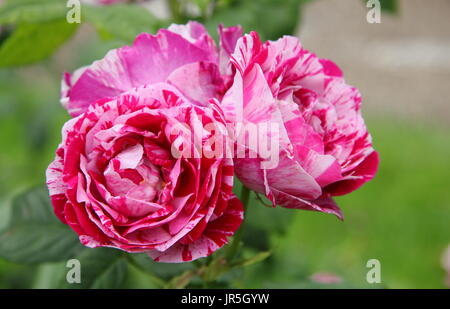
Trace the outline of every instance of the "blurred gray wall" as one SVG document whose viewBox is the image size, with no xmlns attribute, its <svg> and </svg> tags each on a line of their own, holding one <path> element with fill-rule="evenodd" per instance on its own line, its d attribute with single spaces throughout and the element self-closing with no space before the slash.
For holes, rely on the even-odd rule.
<svg viewBox="0 0 450 309">
<path fill-rule="evenodd" d="M 450 0 L 400 0 L 399 15 L 381 14 L 381 24 L 369 24 L 366 20 L 368 9 L 361 0 L 317 0 L 305 6 L 298 32 L 304 46 L 321 57 L 333 59 L 343 70 L 347 81 L 361 90 L 364 100 L 363 111 L 368 114 L 392 115 L 396 118 L 404 118 L 425 125 L 436 124 L 450 127 Z"/>
</svg>

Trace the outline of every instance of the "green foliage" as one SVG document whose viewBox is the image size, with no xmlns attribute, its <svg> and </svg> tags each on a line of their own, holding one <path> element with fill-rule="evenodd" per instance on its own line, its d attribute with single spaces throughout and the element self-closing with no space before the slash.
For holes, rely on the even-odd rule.
<svg viewBox="0 0 450 309">
<path fill-rule="evenodd" d="M 6 225 L 1 229 L 0 238 L 0 256 L 17 263 L 30 263 L 28 264 L 47 262 L 62 261 L 73 256 L 81 247 L 77 237 L 70 228 L 58 221 L 54 214 L 48 195 L 48 190 L 44 187 L 39 187 L 16 197 L 10 205 L 9 215 L 9 219 Z"/>
<path fill-rule="evenodd" d="M 297 211 L 292 213 L 292 219 L 283 236 L 272 234 L 269 241 L 273 254 L 269 260 L 252 269 L 243 283 L 244 286 L 263 287 L 303 287 L 303 279 L 317 272 L 327 271 L 342 276 L 344 286 L 382 288 L 443 288 L 444 272 L 440 265 L 441 254 L 449 243 L 448 218 L 450 218 L 450 193 L 447 180 L 449 167 L 450 145 L 446 130 L 425 128 L 389 119 L 366 119 L 374 140 L 376 149 L 380 152 L 381 164 L 377 177 L 356 191 L 337 200 L 345 215 L 345 221 L 341 222 L 332 216 L 313 212 Z M 382 270 L 382 284 L 369 285 L 366 281 L 366 261 L 372 258 L 380 259 Z"/>
<path fill-rule="evenodd" d="M 182 289 L 188 286 L 195 276 L 197 276 L 197 272 L 195 271 L 186 271 L 176 276 L 170 281 L 168 283 L 165 287 L 169 289 Z"/>
<path fill-rule="evenodd" d="M 253 195 L 253 198 L 250 200 L 246 214 L 245 228 L 243 234 L 243 240 L 246 245 L 256 250 L 270 250 L 270 237 L 275 234 L 280 235 L 284 235 L 288 229 L 297 211 L 280 207 L 273 207 L 270 201 L 260 195 Z"/>
<path fill-rule="evenodd" d="M 138 284 L 144 284 L 148 287 L 156 287 L 148 281 L 142 281 L 142 271 L 138 271 L 128 264 L 125 254 L 121 251 L 108 248 L 84 248 L 68 260 L 76 259 L 79 263 L 70 264 L 66 261 L 58 263 L 50 263 L 43 264 L 38 268 L 32 288 L 47 289 L 111 289 L 124 288 L 131 282 L 139 280 L 138 282 L 134 282 L 134 287 Z M 68 282 L 67 277 L 74 279 L 73 273 L 78 271 L 80 282 Z"/>
<path fill-rule="evenodd" d="M 0 8 L 0 25 L 8 25 L 13 29 L 12 33 L 2 40 L 0 47 L 0 67 L 11 67 L 32 64 L 42 60 L 50 56 L 75 33 L 78 23 L 69 24 L 66 20 L 66 15 L 69 10 L 66 6 L 66 2 L 59 0 L 20 0 L 18 1 L 9 1 Z M 162 25 L 161 21 L 157 20 L 150 12 L 135 5 L 118 4 L 109 6 L 98 6 L 82 5 L 81 19 L 94 25 L 102 38 L 120 40 L 129 44 L 141 32 L 155 33 Z"/>
<path fill-rule="evenodd" d="M 124 253 L 118 250 L 107 248 L 99 248 L 91 249 L 87 248 L 74 258 L 80 262 L 81 268 L 81 281 L 79 284 L 75 283 L 68 283 L 66 279 L 66 273 L 62 274 L 65 275 L 60 280 L 59 288 L 73 288 L 96 289 L 111 289 L 122 288 L 127 276 L 128 266 Z"/>
<path fill-rule="evenodd" d="M 196 267 L 191 263 L 178 263 L 174 264 L 166 263 L 160 263 L 154 262 L 145 252 L 140 254 L 133 254 L 129 256 L 131 260 L 134 265 L 152 275 L 164 280 L 168 280 L 178 275 L 183 272 L 192 270 Z"/>
<path fill-rule="evenodd" d="M 258 32 L 262 39 L 269 39 L 274 40 L 284 35 L 293 34 L 300 18 L 300 14 L 301 6 L 308 0 L 261 0 L 257 1 L 247 0 L 241 1 L 229 1 L 217 6 L 212 17 L 206 21 L 206 25 L 211 34 L 215 32 L 218 24 L 223 24 L 226 26 L 241 25 L 246 33 L 253 30 Z"/>
<path fill-rule="evenodd" d="M 0 25 L 7 25 L 9 28 L 8 35 L 2 41 L 0 47 L 0 67 L 6 67 L 26 65 L 40 61 L 46 58 L 52 54 L 65 42 L 71 37 L 77 28 L 77 24 L 68 24 L 66 20 L 66 15 L 67 9 L 65 1 L 53 0 L 11 0 L 0 6 Z"/>
<path fill-rule="evenodd" d="M 161 288 L 165 287 L 166 283 L 159 278 L 152 275 L 152 274 L 142 270 L 141 268 L 137 268 L 134 264 L 130 263 L 128 265 L 128 270 L 125 282 L 123 284 L 123 288 L 144 289 Z"/>
<path fill-rule="evenodd" d="M 381 5 L 381 9 L 386 12 L 388 12 L 394 14 L 398 13 L 398 6 L 399 8 L 398 0 L 380 0 Z"/>
<path fill-rule="evenodd" d="M 207 9 L 208 11 L 208 6 L 209 6 L 211 1 L 209 0 L 193 0 L 193 2 L 197 5 L 201 12 L 206 13 Z"/>
<path fill-rule="evenodd" d="M 18 25 L 14 32 L 4 41 L 0 48 L 0 67 L 20 66 L 37 62 L 48 57 L 68 39 L 72 36 L 77 27 L 77 24 L 68 24 L 64 19 L 35 24 L 22 24 Z"/>
<path fill-rule="evenodd" d="M 157 20 L 150 12 L 137 6 L 121 4 L 101 7 L 91 6 L 83 6 L 82 15 L 85 21 L 92 23 L 103 36 L 107 38 L 114 38 L 122 40 L 128 43 L 133 41 L 137 34 L 144 32 L 151 33 L 155 33 L 161 25 L 161 21 Z"/>
<path fill-rule="evenodd" d="M 10 0 L 0 7 L 0 24 L 34 23 L 45 22 L 57 19 L 61 19 L 65 17 L 67 12 L 66 1 L 56 0 Z"/>
</svg>

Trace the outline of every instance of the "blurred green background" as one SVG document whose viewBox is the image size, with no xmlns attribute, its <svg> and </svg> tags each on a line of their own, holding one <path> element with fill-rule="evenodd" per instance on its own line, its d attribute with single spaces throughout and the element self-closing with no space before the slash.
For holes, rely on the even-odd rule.
<svg viewBox="0 0 450 309">
<path fill-rule="evenodd" d="M 244 23 L 247 30 L 257 28 L 267 39 L 292 32 L 299 36 L 305 46 L 322 57 L 331 58 L 341 65 L 348 81 L 360 89 L 364 98 L 363 109 L 366 121 L 382 161 L 376 178 L 354 193 L 337 199 L 345 215 L 344 223 L 326 214 L 264 207 L 254 198 L 250 203 L 244 234 L 245 254 L 269 249 L 273 254 L 263 262 L 225 275 L 223 281 L 232 282 L 229 286 L 251 288 L 365 287 L 372 288 L 444 288 L 445 272 L 441 265 L 441 256 L 450 242 L 450 193 L 448 181 L 450 170 L 450 101 L 443 94 L 450 80 L 450 25 L 442 31 L 443 20 L 450 12 L 449 2 L 437 0 L 433 6 L 420 1 L 398 1 L 396 14 L 384 12 L 382 24 L 370 25 L 365 21 L 366 7 L 360 0 L 338 1 L 329 0 L 307 1 L 292 1 L 300 14 L 278 1 L 263 0 L 266 8 L 244 1 L 225 6 L 207 18 L 210 29 L 220 22 L 227 24 Z M 102 28 L 98 36 L 93 26 L 82 24 L 74 37 L 49 58 L 35 65 L 0 69 L 0 203 L 4 204 L 17 193 L 44 182 L 46 169 L 60 140 L 60 128 L 69 117 L 59 103 L 60 78 L 63 71 L 71 71 L 102 57 L 111 48 L 123 45 L 123 41 Z M 64 264 L 20 265 L 0 258 L 0 288 L 51 287 L 53 273 L 65 271 Z M 366 282 L 367 262 L 370 258 L 381 261 L 382 283 L 371 285 Z M 125 287 L 153 287 L 134 266 L 130 266 Z M 310 277 L 318 273 L 330 273 L 340 278 L 341 284 L 317 284 Z M 163 1 L 148 1 L 153 14 L 166 19 L 169 10 Z M 428 24 L 429 32 L 415 28 L 411 25 L 418 11 Z M 160 267 L 139 257 L 137 265 L 147 264 L 158 272 L 167 270 L 168 265 Z M 265 19 L 254 16 L 272 16 L 276 16 L 269 21 L 277 26 L 268 26 Z M 441 29 L 437 34 L 433 27 Z"/>
</svg>

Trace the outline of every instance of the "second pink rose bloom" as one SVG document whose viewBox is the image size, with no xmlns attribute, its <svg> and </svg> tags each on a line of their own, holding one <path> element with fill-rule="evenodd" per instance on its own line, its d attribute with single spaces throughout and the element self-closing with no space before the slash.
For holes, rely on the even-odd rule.
<svg viewBox="0 0 450 309">
<path fill-rule="evenodd" d="M 247 124 L 277 124 L 277 133 L 268 138 L 277 138 L 279 146 L 277 150 L 278 164 L 275 168 L 261 168 L 261 158 L 235 158 L 236 175 L 246 186 L 268 197 L 275 204 L 283 207 L 318 211 L 335 214 L 342 219 L 342 212 L 331 197 L 352 192 L 374 177 L 378 166 L 378 153 L 373 149 L 371 139 L 361 114 L 361 96 L 357 89 L 346 84 L 341 71 L 338 66 L 329 60 L 319 58 L 302 47 L 300 41 L 296 37 L 286 36 L 276 41 L 261 42 L 257 34 L 253 32 L 238 39 L 231 60 L 235 73 L 233 84 L 226 94 L 222 104 L 229 121 Z"/>
</svg>

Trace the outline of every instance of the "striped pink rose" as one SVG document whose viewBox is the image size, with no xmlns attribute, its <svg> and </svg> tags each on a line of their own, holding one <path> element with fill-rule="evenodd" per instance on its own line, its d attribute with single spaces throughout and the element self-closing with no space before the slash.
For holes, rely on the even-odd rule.
<svg viewBox="0 0 450 309">
<path fill-rule="evenodd" d="M 105 58 L 64 78 L 62 102 L 74 118 L 68 121 L 63 128 L 63 136 L 54 160 L 47 169 L 47 183 L 56 215 L 77 233 L 81 242 L 88 247 L 113 247 L 129 252 L 145 252 L 157 262 L 184 262 L 207 256 L 224 245 L 240 225 L 243 217 L 243 206 L 233 193 L 233 159 L 224 157 L 173 156 L 171 148 L 176 137 L 173 128 L 183 126 L 192 130 L 200 128 L 203 140 L 194 146 L 202 148 L 211 132 L 205 128 L 207 124 L 225 125 L 224 115 L 218 103 L 223 93 L 226 75 L 221 76 L 219 51 L 201 24 L 191 23 L 185 26 L 173 26 L 167 30 L 163 29 L 156 36 L 141 33 L 132 46 L 110 51 Z M 183 137 L 183 145 L 193 143 L 189 137 Z M 213 133 L 226 135 L 226 131 Z"/>
<path fill-rule="evenodd" d="M 342 219 L 342 213 L 331 197 L 350 193 L 374 177 L 378 164 L 378 155 L 372 146 L 371 138 L 364 123 L 360 109 L 361 97 L 357 89 L 345 83 L 341 70 L 332 61 L 319 58 L 302 47 L 298 39 L 290 36 L 286 36 L 276 41 L 261 42 L 257 34 L 253 32 L 240 38 L 231 57 L 232 66 L 235 70 L 234 81 L 221 103 L 229 121 L 237 123 L 270 124 L 278 124 L 279 134 L 272 134 L 279 139 L 278 164 L 276 168 L 261 168 L 261 158 L 236 158 L 235 163 L 236 175 L 248 187 L 267 196 L 274 204 L 285 207 L 320 211 L 335 214 Z"/>
</svg>

